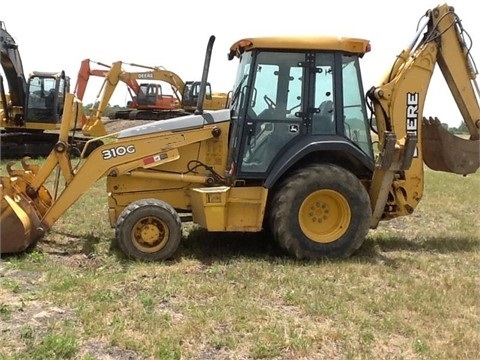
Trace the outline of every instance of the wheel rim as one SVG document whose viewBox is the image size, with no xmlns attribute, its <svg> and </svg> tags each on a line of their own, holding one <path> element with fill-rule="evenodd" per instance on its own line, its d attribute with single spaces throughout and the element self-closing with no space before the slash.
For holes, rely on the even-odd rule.
<svg viewBox="0 0 480 360">
<path fill-rule="evenodd" d="M 132 244 L 139 250 L 146 253 L 153 253 L 158 251 L 166 245 L 169 237 L 169 229 L 165 222 L 155 217 L 145 217 L 136 222 L 132 230 Z"/>
<path fill-rule="evenodd" d="M 303 202 L 300 207 L 299 216 L 299 222 L 302 232 L 313 241 L 320 243 L 330 243 L 335 241 L 345 234 L 351 221 L 351 211 L 347 200 L 343 195 L 333 190 L 323 189 L 311 193 Z"/>
</svg>

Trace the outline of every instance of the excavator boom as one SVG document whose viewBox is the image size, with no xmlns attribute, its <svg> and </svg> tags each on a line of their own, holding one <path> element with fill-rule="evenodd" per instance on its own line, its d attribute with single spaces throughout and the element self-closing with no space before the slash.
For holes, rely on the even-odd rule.
<svg viewBox="0 0 480 360">
<path fill-rule="evenodd" d="M 23 107 L 25 103 L 25 97 L 27 85 L 27 81 L 24 74 L 23 66 L 19 51 L 18 50 L 18 46 L 12 36 L 8 33 L 4 22 L 0 20 L 0 63 L 5 73 L 10 93 L 11 106 Z"/>
</svg>

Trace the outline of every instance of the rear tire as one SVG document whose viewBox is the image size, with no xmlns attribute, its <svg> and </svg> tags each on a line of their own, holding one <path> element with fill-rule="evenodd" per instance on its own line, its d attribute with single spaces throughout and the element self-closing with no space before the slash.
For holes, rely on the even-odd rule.
<svg viewBox="0 0 480 360">
<path fill-rule="evenodd" d="M 318 259 L 328 257 L 348 257 L 361 246 L 370 228 L 371 208 L 368 193 L 357 177 L 350 172 L 338 166 L 331 164 L 316 164 L 300 169 L 283 181 L 272 198 L 269 215 L 270 228 L 276 241 L 283 248 L 298 259 Z"/>
<path fill-rule="evenodd" d="M 168 204 L 162 201 L 155 199 L 143 199 L 129 204 L 122 212 L 119 217 L 116 224 L 116 237 L 120 248 L 127 257 L 145 261 L 155 261 L 166 260 L 172 257 L 181 242 L 182 235 L 180 218 L 177 212 Z"/>
</svg>

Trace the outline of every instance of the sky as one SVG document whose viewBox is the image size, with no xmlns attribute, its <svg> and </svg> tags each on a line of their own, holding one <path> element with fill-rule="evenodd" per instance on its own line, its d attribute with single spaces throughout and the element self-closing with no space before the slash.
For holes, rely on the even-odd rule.
<svg viewBox="0 0 480 360">
<path fill-rule="evenodd" d="M 87 58 L 107 64 L 117 61 L 163 67 L 178 74 L 184 81 L 201 79 L 207 42 L 211 34 L 216 37 L 208 78 L 214 92 L 227 92 L 232 89 L 237 64 L 236 60 L 228 61 L 227 54 L 233 42 L 245 37 L 295 35 L 327 35 L 357 37 L 370 40 L 372 49 L 361 61 L 365 90 L 378 84 L 399 53 L 411 42 L 416 32 L 418 22 L 427 10 L 444 3 L 433 0 L 405 0 L 398 2 L 371 0 L 325 1 L 297 0 L 290 2 L 276 0 L 208 1 L 191 0 L 173 1 L 138 0 L 130 3 L 105 1 L 83 0 L 71 5 L 68 1 L 50 0 L 39 1 L 17 0 L 2 3 L 1 20 L 18 45 L 25 73 L 36 71 L 65 71 L 71 78 L 73 91 L 81 61 Z M 439 69 L 435 69 L 424 110 L 424 116 L 437 116 L 443 122 L 455 127 L 461 124 L 460 114 Z M 455 8 L 456 12 L 473 41 L 472 55 L 480 69 L 480 24 L 475 0 L 457 0 L 446 3 Z M 83 102 L 92 104 L 97 98 L 102 82 L 99 78 L 91 78 Z M 124 105 L 129 98 L 126 86 L 118 85 L 110 105 Z"/>
</svg>

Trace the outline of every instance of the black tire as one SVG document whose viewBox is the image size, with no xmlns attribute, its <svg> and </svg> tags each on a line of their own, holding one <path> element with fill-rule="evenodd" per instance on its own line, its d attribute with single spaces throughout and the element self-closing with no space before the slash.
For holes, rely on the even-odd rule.
<svg viewBox="0 0 480 360">
<path fill-rule="evenodd" d="M 116 237 L 120 248 L 127 257 L 144 261 L 157 261 L 166 260 L 172 257 L 179 245 L 182 237 L 181 222 L 179 215 L 170 205 L 162 201 L 155 199 L 142 199 L 129 204 L 122 212 L 117 220 L 116 227 Z"/>
<path fill-rule="evenodd" d="M 269 217 L 270 227 L 274 237 L 281 247 L 297 258 L 314 260 L 324 258 L 331 258 L 348 257 L 361 246 L 370 228 L 371 211 L 370 200 L 366 190 L 357 177 L 350 172 L 338 166 L 331 164 L 316 164 L 298 170 L 289 177 L 277 188 L 270 205 Z"/>
</svg>

